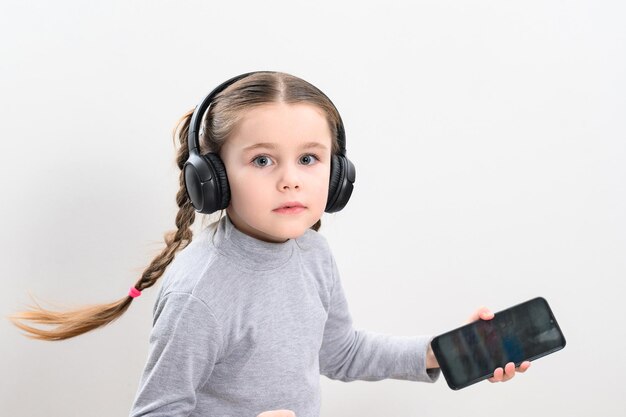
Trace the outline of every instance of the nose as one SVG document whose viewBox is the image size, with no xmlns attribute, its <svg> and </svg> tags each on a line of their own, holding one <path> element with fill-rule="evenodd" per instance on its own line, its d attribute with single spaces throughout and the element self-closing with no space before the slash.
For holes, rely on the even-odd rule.
<svg viewBox="0 0 626 417">
<path fill-rule="evenodd" d="M 278 187 L 280 191 L 293 190 L 299 190 L 301 186 L 301 181 L 298 169 L 298 167 L 293 164 L 287 163 L 289 164 L 284 164 L 279 174 Z"/>
</svg>

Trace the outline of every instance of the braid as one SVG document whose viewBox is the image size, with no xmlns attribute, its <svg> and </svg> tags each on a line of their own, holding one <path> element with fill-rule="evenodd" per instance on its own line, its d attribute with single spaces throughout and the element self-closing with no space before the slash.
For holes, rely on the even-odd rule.
<svg viewBox="0 0 626 417">
<path fill-rule="evenodd" d="M 141 291 L 154 285 L 164 272 L 166 268 L 172 261 L 178 251 L 183 249 L 192 241 L 193 233 L 190 227 L 194 223 L 195 217 L 195 209 L 192 204 L 186 191 L 183 167 L 189 156 L 189 150 L 187 140 L 187 134 L 189 127 L 190 117 L 193 113 L 193 109 L 184 115 L 179 121 L 173 132 L 174 140 L 178 137 L 180 147 L 176 159 L 177 165 L 181 171 L 179 175 L 179 181 L 180 187 L 176 197 L 176 201 L 179 208 L 175 222 L 177 230 L 166 232 L 164 236 L 166 247 L 151 263 L 143 273 L 141 279 L 136 283 L 135 287 Z"/>
<path fill-rule="evenodd" d="M 16 326 L 26 332 L 26 336 L 35 339 L 51 341 L 58 341 L 71 338 L 106 325 L 120 317 L 128 308 L 134 298 L 129 294 L 123 298 L 114 302 L 103 304 L 86 306 L 72 311 L 62 312 L 51 311 L 43 308 L 35 301 L 36 306 L 30 306 L 30 311 L 23 311 L 7 317 Z M 162 275 L 174 258 L 177 251 L 183 249 L 191 242 L 193 234 L 190 228 L 195 219 L 195 210 L 186 192 L 184 181 L 183 168 L 189 154 L 186 138 L 192 110 L 184 115 L 178 122 L 174 130 L 174 138 L 180 129 L 178 137 L 181 145 L 176 158 L 177 165 L 181 169 L 180 178 L 180 188 L 176 196 L 177 204 L 179 208 L 175 223 L 178 230 L 167 232 L 164 237 L 166 247 L 150 264 L 144 271 L 140 279 L 135 285 L 135 289 L 140 291 L 153 286 Z M 33 327 L 21 322 L 28 321 L 40 324 L 57 326 L 51 330 L 45 330 Z"/>
</svg>

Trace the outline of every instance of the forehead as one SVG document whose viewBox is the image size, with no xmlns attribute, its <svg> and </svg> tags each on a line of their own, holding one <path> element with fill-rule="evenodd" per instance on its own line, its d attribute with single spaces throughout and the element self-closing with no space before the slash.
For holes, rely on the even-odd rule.
<svg viewBox="0 0 626 417">
<path fill-rule="evenodd" d="M 285 103 L 268 103 L 246 110 L 227 142 L 228 146 L 241 150 L 260 143 L 271 143 L 275 148 L 290 148 L 297 147 L 314 142 L 324 145 L 327 149 L 331 149 L 331 133 L 326 116 L 322 109 L 314 105 L 306 103 L 289 104 Z"/>
</svg>

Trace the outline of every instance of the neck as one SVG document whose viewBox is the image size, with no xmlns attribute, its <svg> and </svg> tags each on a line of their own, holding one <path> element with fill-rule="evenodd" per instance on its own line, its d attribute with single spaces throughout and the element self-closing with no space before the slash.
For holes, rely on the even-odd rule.
<svg viewBox="0 0 626 417">
<path fill-rule="evenodd" d="M 219 251 L 233 260 L 233 263 L 246 269 L 257 271 L 270 270 L 278 268 L 289 260 L 293 254 L 296 243 L 294 239 L 288 239 L 283 242 L 269 242 L 243 232 L 237 229 L 228 214 L 218 222 L 215 234 L 214 244 Z"/>
</svg>

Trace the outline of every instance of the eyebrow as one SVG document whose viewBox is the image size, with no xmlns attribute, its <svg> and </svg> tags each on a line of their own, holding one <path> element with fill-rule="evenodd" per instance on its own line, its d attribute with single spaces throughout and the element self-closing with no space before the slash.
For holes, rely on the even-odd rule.
<svg viewBox="0 0 626 417">
<path fill-rule="evenodd" d="M 265 148 L 275 150 L 278 146 L 273 143 L 264 142 L 262 143 L 258 143 L 248 146 L 243 149 L 244 152 L 260 148 Z M 326 146 L 320 143 L 316 142 L 307 142 L 301 146 L 301 149 L 308 149 L 317 148 L 323 150 L 327 150 Z"/>
</svg>

